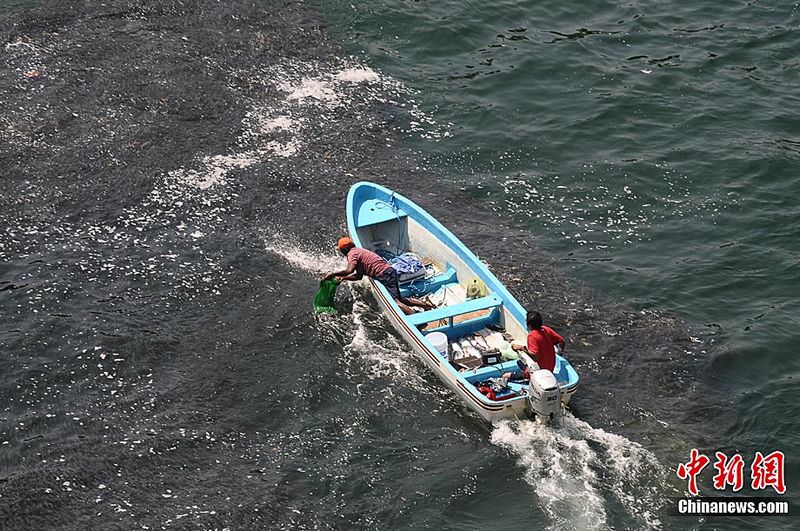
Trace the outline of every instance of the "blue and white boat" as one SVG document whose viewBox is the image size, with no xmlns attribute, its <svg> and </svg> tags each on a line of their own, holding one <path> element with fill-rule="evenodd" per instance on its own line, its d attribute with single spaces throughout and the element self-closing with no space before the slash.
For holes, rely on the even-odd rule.
<svg viewBox="0 0 800 531">
<path fill-rule="evenodd" d="M 476 334 L 502 333 L 505 340 L 524 344 L 527 334 L 524 309 L 492 272 L 453 234 L 419 206 L 408 199 L 382 186 L 367 182 L 359 182 L 351 187 L 346 203 L 349 235 L 356 245 L 387 255 L 392 253 L 411 252 L 422 258 L 428 270 L 426 276 L 400 286 L 403 297 L 438 297 L 439 307 L 406 316 L 381 283 L 368 277 L 364 278 L 390 322 L 431 370 L 471 408 L 487 421 L 538 415 L 552 418 L 560 413 L 578 387 L 579 376 L 564 356 L 557 355 L 554 372 L 542 370 L 523 354 L 531 373 L 530 383 L 500 381 L 497 390 L 486 394 L 486 382 L 498 378 L 505 372 L 519 370 L 518 361 L 489 356 L 453 359 L 453 343 Z M 480 297 L 467 298 L 465 288 L 469 282 L 482 286 Z"/>
</svg>

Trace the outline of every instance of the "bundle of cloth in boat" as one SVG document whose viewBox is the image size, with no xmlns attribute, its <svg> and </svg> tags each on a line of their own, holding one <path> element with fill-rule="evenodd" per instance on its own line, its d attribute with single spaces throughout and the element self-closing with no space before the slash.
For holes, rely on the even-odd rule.
<svg viewBox="0 0 800 531">
<path fill-rule="evenodd" d="M 425 276 L 426 269 L 418 255 L 408 252 L 397 254 L 384 249 L 380 249 L 375 252 L 387 261 L 394 268 L 398 275 L 398 283 L 404 284 Z"/>
<path fill-rule="evenodd" d="M 508 381 L 504 378 L 489 378 L 489 379 L 475 384 L 479 392 L 480 392 L 491 400 L 501 400 L 509 398 L 508 394 L 502 398 L 498 398 L 498 394 L 503 393 L 504 390 L 508 389 Z M 518 393 L 512 392 L 511 396 L 514 396 Z"/>
</svg>

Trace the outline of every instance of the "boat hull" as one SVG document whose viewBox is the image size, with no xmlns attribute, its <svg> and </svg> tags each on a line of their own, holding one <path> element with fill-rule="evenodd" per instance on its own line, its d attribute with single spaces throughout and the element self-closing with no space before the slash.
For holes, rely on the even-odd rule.
<svg viewBox="0 0 800 531">
<path fill-rule="evenodd" d="M 364 280 L 374 295 L 379 306 L 394 328 L 412 348 L 429 369 L 433 371 L 444 384 L 458 395 L 463 402 L 485 420 L 491 422 L 506 419 L 517 419 L 526 418 L 525 402 L 523 397 L 500 402 L 483 401 L 467 388 L 468 384 L 448 370 L 449 363 L 425 341 L 401 317 L 402 313 L 396 310 L 397 306 L 391 303 L 386 290 L 376 281 L 370 278 Z"/>
<path fill-rule="evenodd" d="M 525 310 L 483 263 L 448 230 L 415 203 L 379 185 L 363 182 L 353 185 L 347 197 L 347 217 L 350 236 L 357 246 L 375 250 L 410 249 L 440 265 L 438 276 L 449 285 L 463 286 L 469 279 L 476 278 L 484 282 L 491 295 L 474 301 L 464 301 L 430 312 L 430 319 L 424 320 L 425 313 L 406 317 L 381 283 L 368 277 L 363 281 L 374 295 L 382 311 L 396 330 L 437 377 L 484 420 L 493 421 L 526 417 L 526 390 L 518 386 L 515 393 L 506 391 L 493 400 L 478 391 L 477 383 L 487 378 L 500 376 L 503 371 L 517 370 L 514 362 L 460 371 L 433 347 L 424 334 L 443 330 L 450 340 L 474 333 L 490 323 L 501 324 L 515 340 L 524 342 L 527 331 L 525 327 Z M 565 358 L 557 356 L 554 370 L 563 403 L 567 404 L 578 387 L 579 377 Z M 423 323 L 428 323 L 423 334 L 420 329 Z"/>
</svg>

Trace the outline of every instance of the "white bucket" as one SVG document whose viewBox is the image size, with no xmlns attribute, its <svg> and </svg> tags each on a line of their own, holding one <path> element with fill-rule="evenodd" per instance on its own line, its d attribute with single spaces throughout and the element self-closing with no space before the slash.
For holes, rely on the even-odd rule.
<svg viewBox="0 0 800 531">
<path fill-rule="evenodd" d="M 445 333 L 439 332 L 431 332 L 425 336 L 426 338 L 431 344 L 441 355 L 447 359 L 448 351 L 448 338 Z"/>
</svg>

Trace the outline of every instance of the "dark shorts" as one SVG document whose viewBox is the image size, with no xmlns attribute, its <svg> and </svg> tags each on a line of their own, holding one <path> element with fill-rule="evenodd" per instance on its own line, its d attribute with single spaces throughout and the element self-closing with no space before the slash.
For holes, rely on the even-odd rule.
<svg viewBox="0 0 800 531">
<path fill-rule="evenodd" d="M 529 374 L 526 376 L 525 372 L 526 366 L 522 361 L 518 359 L 517 362 L 518 371 L 513 371 L 509 379 L 511 381 L 525 381 L 529 380 Z"/>
<path fill-rule="evenodd" d="M 395 269 L 391 267 L 378 277 L 376 279 L 384 285 L 392 298 L 398 301 L 401 297 L 397 273 Z"/>
</svg>

